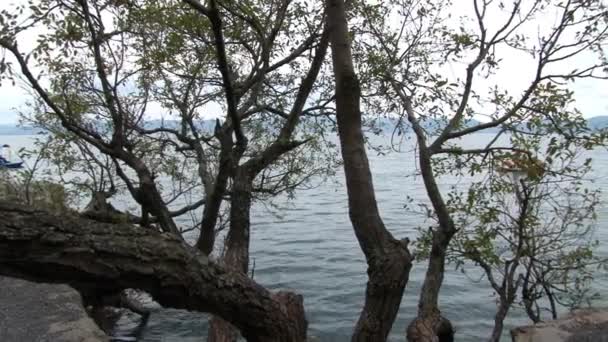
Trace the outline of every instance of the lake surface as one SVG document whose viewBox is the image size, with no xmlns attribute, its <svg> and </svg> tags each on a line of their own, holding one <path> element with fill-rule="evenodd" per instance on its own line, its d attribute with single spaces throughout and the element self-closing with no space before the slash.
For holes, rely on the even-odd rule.
<svg viewBox="0 0 608 342">
<path fill-rule="evenodd" d="M 255 262 L 255 280 L 271 289 L 289 289 L 303 295 L 309 326 L 309 334 L 324 342 L 348 341 L 363 304 L 366 278 L 366 264 L 350 225 L 342 170 L 336 176 L 315 189 L 297 192 L 295 200 L 284 198 L 275 202 L 280 208 L 271 210 L 262 205 L 255 205 L 252 216 L 251 260 Z M 413 240 L 416 236 L 415 228 L 423 222 L 420 217 L 404 210 L 406 195 L 423 202 L 427 200 L 421 178 L 413 176 L 416 164 L 413 153 L 406 148 L 404 152 L 379 156 L 369 152 L 378 203 L 385 224 L 397 238 L 408 237 Z M 491 331 L 495 309 L 495 300 L 484 278 L 473 279 L 448 267 L 441 295 L 441 310 L 455 324 L 457 341 L 478 341 L 487 339 Z M 153 342 L 202 341 L 206 333 L 206 315 L 176 310 L 160 310 L 152 314 L 140 341 Z M 415 315 L 417 302 L 426 264 L 415 264 L 389 341 L 404 341 L 405 327 Z M 594 160 L 594 172 L 590 177 L 594 187 L 608 190 L 608 153 L 605 149 L 588 152 Z M 598 209 L 598 228 L 595 237 L 603 242 L 598 253 L 608 256 L 608 206 L 605 200 Z M 523 313 L 513 310 L 506 323 L 504 336 L 507 341 L 509 328 L 528 323 Z M 1 136 L 1 142 L 11 144 L 14 149 L 31 144 L 31 137 L 19 136 Z M 462 141 L 463 146 L 480 146 L 492 136 L 479 134 Z M 598 273 L 594 287 L 602 294 L 608 289 L 608 279 L 605 274 Z M 116 334 L 123 334 L 133 326 L 133 322 L 123 318 Z M 444 188 L 455 183 L 457 179 L 442 178 L 441 183 Z M 603 305 L 606 299 L 602 298 L 595 305 Z"/>
</svg>

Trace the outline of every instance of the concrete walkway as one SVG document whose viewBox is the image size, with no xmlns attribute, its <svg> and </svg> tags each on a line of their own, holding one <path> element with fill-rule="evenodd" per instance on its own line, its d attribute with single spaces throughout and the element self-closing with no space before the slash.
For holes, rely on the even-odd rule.
<svg viewBox="0 0 608 342">
<path fill-rule="evenodd" d="M 108 338 L 87 315 L 82 305 L 80 295 L 70 287 L 65 285 L 38 284 L 12 278 L 0 277 L 0 342 L 108 342 Z"/>
</svg>

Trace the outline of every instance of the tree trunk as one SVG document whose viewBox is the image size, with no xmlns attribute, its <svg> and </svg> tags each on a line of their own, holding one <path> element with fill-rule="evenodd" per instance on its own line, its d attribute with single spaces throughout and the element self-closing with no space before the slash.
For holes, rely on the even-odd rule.
<svg viewBox="0 0 608 342">
<path fill-rule="evenodd" d="M 200 235 L 197 241 L 196 246 L 200 251 L 206 255 L 212 254 L 215 242 L 215 230 L 222 202 L 225 195 L 231 168 L 232 161 L 231 157 L 233 144 L 232 137 L 232 130 L 216 127 L 216 135 L 220 141 L 221 147 L 219 162 L 220 163 L 215 180 L 211 188 L 211 193 L 207 194 L 207 200 L 203 212 Z M 201 176 L 203 183 L 205 180 Z"/>
<path fill-rule="evenodd" d="M 412 323 L 408 326 L 407 333 L 407 340 L 413 342 L 434 342 L 436 337 L 453 335 L 451 324 L 448 319 L 442 316 L 438 306 L 438 299 L 442 284 L 445 270 L 445 264 L 446 250 L 450 241 L 451 235 L 448 237 L 439 227 L 438 231 L 433 232 L 433 239 L 428 267 L 420 294 L 418 315 Z M 454 339 L 452 337 L 448 337 L 445 341 Z M 441 337 L 438 341 L 444 341 Z"/>
<path fill-rule="evenodd" d="M 247 274 L 249 261 L 250 225 L 250 212 L 252 201 L 253 182 L 256 176 L 286 153 L 300 145 L 289 141 L 296 127 L 307 99 L 310 94 L 326 55 L 329 43 L 328 29 L 324 29 L 309 70 L 306 77 L 302 80 L 292 109 L 276 140 L 259 155 L 251 158 L 237 168 L 233 180 L 233 186 L 231 195 L 230 228 L 227 238 L 224 259 L 225 265 Z M 209 342 L 231 342 L 236 341 L 237 335 L 234 328 L 228 323 L 214 316 L 210 324 Z M 308 324 L 304 319 L 301 324 Z M 306 331 L 306 325 L 302 329 Z"/>
<path fill-rule="evenodd" d="M 140 175 L 140 184 L 139 193 L 137 197 L 138 203 L 142 205 L 142 219 L 145 219 L 143 215 L 147 212 L 151 213 L 156 219 L 163 231 L 173 233 L 177 238 L 182 238 L 180 232 L 171 215 L 169 210 L 165 204 L 163 199 L 154 182 L 153 178 L 149 175 L 144 175 L 142 178 Z"/>
<path fill-rule="evenodd" d="M 365 303 L 352 337 L 352 341 L 385 341 L 396 317 L 411 268 L 411 257 L 407 248 L 407 241 L 397 241 L 385 227 L 378 211 L 369 163 L 367 158 L 362 128 L 360 105 L 360 85 L 354 70 L 350 44 L 345 5 L 343 0 L 327 0 L 327 24 L 329 28 L 336 88 L 336 108 L 338 128 L 345 173 L 349 205 L 349 214 L 355 233 L 368 265 L 368 280 L 366 291 Z"/>
<path fill-rule="evenodd" d="M 438 337 L 444 336 L 444 340 L 453 340 L 453 332 L 450 321 L 440 315 L 438 300 L 444 277 L 446 252 L 450 242 L 455 232 L 455 226 L 436 182 L 432 167 L 431 154 L 423 137 L 418 135 L 420 168 L 426 190 L 440 225 L 432 233 L 432 243 L 428 266 L 420 295 L 418 313 L 417 318 L 407 327 L 407 340 L 413 342 L 433 342 Z"/>
<path fill-rule="evenodd" d="M 204 254 L 209 256 L 213 251 L 215 243 L 215 230 L 219 216 L 221 205 L 227 181 L 222 184 L 214 184 L 212 193 L 207 196 L 207 200 L 204 208 L 200 229 L 200 235 L 195 246 Z M 218 187 L 223 187 L 220 192 Z"/>
<path fill-rule="evenodd" d="M 511 304 L 506 302 L 508 300 L 505 298 L 501 298 L 500 301 L 499 307 L 496 314 L 494 319 L 495 323 L 489 342 L 499 342 L 502 334 L 503 329 L 504 321 L 507 315 Z"/>
<path fill-rule="evenodd" d="M 141 218 L 131 214 L 122 212 L 118 210 L 110 203 L 108 201 L 106 194 L 99 192 L 93 192 L 91 199 L 81 214 L 83 216 L 97 221 L 109 223 L 131 223 L 136 224 L 141 222 Z"/>
<path fill-rule="evenodd" d="M 223 259 L 223 265 L 227 268 L 247 275 L 249 262 L 250 224 L 250 212 L 252 201 L 252 186 L 253 178 L 246 167 L 242 166 L 237 168 L 233 182 L 231 196 L 230 219 L 230 228 L 227 235 Z M 208 342 L 236 342 L 238 337 L 236 329 L 230 324 L 218 317 L 213 317 L 210 322 Z"/>
<path fill-rule="evenodd" d="M 247 273 L 249 262 L 250 224 L 250 211 L 252 203 L 253 178 L 246 169 L 239 167 L 236 172 L 233 182 L 233 186 L 231 194 L 230 223 L 230 228 L 227 235 L 225 248 L 226 248 L 223 259 L 226 266 L 240 272 Z"/>
<path fill-rule="evenodd" d="M 238 332 L 235 327 L 226 321 L 217 316 L 213 316 L 209 323 L 207 342 L 233 342 L 237 341 L 239 336 Z"/>
<path fill-rule="evenodd" d="M 288 293 L 271 293 L 240 272 L 232 272 L 212 262 L 171 234 L 161 233 L 126 224 L 105 224 L 74 216 L 66 215 L 60 217 L 15 204 L 0 202 L 0 270 L 0 274 L 34 281 L 54 283 L 67 283 L 82 292 L 116 293 L 129 287 L 148 292 L 162 306 L 213 313 L 234 324 L 248 341 L 305 341 L 306 325 L 301 296 Z"/>
</svg>

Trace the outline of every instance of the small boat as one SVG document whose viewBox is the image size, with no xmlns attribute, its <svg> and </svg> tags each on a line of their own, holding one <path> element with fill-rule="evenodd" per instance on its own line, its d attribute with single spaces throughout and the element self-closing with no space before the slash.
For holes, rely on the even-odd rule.
<svg viewBox="0 0 608 342">
<path fill-rule="evenodd" d="M 15 169 L 19 169 L 23 167 L 23 161 L 17 162 L 10 162 L 5 159 L 2 157 L 0 157 L 0 169 L 2 168 Z"/>
<path fill-rule="evenodd" d="M 15 162 L 11 162 L 1 155 L 0 156 L 0 169 L 4 168 L 13 169 L 19 169 L 23 167 L 23 161 Z M 10 158 L 10 146 L 6 144 L 0 148 L 0 152 L 2 152 L 2 149 L 7 149 L 8 151 L 8 157 L 6 158 Z"/>
</svg>

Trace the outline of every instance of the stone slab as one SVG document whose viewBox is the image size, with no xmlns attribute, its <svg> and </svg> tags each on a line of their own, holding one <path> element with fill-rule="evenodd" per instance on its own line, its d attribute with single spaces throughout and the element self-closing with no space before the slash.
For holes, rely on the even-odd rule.
<svg viewBox="0 0 608 342">
<path fill-rule="evenodd" d="M 81 298 L 77 291 L 66 285 L 40 284 L 12 278 L 0 277 L 0 342 L 108 342 L 109 338 L 102 332 L 88 315 L 82 305 Z"/>
</svg>

